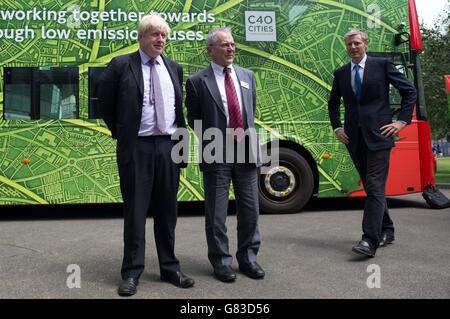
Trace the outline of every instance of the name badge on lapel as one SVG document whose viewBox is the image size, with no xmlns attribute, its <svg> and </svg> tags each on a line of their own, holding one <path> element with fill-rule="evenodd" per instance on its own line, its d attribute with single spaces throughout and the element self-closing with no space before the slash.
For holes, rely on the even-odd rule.
<svg viewBox="0 0 450 319">
<path fill-rule="evenodd" d="M 247 82 L 243 81 L 241 81 L 241 87 L 248 89 L 249 89 L 249 84 Z"/>
</svg>

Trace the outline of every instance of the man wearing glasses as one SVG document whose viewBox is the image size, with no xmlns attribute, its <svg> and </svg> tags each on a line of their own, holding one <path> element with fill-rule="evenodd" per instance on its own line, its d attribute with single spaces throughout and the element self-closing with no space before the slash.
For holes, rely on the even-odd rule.
<svg viewBox="0 0 450 319">
<path fill-rule="evenodd" d="M 266 272 L 255 262 L 260 245 L 260 236 L 258 226 L 259 209 L 257 179 L 257 168 L 260 164 L 256 135 L 247 133 L 254 130 L 254 119 L 256 108 L 256 96 L 255 77 L 252 71 L 233 65 L 236 48 L 230 28 L 218 28 L 210 31 L 206 40 L 207 50 L 212 62 L 207 68 L 190 77 L 186 83 L 186 102 L 189 124 L 196 132 L 200 146 L 205 151 L 214 140 L 206 139 L 205 131 L 217 130 L 225 143 L 214 151 L 222 155 L 209 160 L 203 151 L 200 167 L 203 173 L 205 200 L 206 233 L 208 249 L 208 257 L 213 267 L 215 277 L 222 282 L 234 282 L 237 276 L 231 266 L 233 258 L 229 252 L 226 222 L 230 182 L 232 181 L 236 198 L 237 218 L 237 235 L 238 249 L 236 255 L 240 271 L 252 279 L 263 279 Z M 195 130 L 201 123 L 201 132 Z"/>
</svg>

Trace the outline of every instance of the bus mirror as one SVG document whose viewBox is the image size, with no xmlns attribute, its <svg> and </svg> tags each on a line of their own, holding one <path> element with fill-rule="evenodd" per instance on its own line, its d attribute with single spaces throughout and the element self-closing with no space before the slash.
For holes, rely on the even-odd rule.
<svg viewBox="0 0 450 319">
<path fill-rule="evenodd" d="M 399 46 L 400 44 L 408 42 L 410 40 L 410 36 L 408 32 L 400 32 L 395 35 L 395 41 L 394 39 L 395 46 Z"/>
</svg>

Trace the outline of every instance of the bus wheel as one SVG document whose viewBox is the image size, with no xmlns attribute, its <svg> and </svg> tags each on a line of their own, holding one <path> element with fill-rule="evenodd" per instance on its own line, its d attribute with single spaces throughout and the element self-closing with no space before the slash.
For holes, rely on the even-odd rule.
<svg viewBox="0 0 450 319">
<path fill-rule="evenodd" d="M 294 213 L 299 212 L 310 199 L 313 193 L 314 179 L 312 170 L 307 161 L 298 153 L 290 149 L 284 148 L 280 148 L 279 159 L 279 165 L 270 169 L 266 174 L 259 174 L 259 194 L 261 210 L 264 213 Z"/>
</svg>

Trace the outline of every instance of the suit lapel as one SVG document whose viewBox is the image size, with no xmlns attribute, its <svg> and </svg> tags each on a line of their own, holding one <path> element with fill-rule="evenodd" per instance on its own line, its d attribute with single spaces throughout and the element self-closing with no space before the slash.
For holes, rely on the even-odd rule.
<svg viewBox="0 0 450 319">
<path fill-rule="evenodd" d="M 352 73 L 351 67 L 351 63 L 348 63 L 344 68 L 344 73 L 343 71 L 344 79 L 344 86 L 346 90 L 346 95 L 349 96 L 350 96 L 356 100 L 356 96 L 353 90 L 351 80 L 351 71 Z"/>
<path fill-rule="evenodd" d="M 143 95 L 144 89 L 143 78 L 141 62 L 139 51 L 137 51 L 131 55 L 130 67 L 137 83 L 141 95 Z"/>
<path fill-rule="evenodd" d="M 221 96 L 212 67 L 211 65 L 205 70 L 204 77 L 204 81 L 216 105 L 221 111 L 224 115 L 226 115 L 223 103 L 221 99 Z"/>
<path fill-rule="evenodd" d="M 175 68 L 170 64 L 168 60 L 161 55 L 161 57 L 169 73 L 174 89 L 176 100 L 180 99 L 181 97 L 181 93 L 177 84 L 178 83 L 179 83 L 178 75 Z"/>
<path fill-rule="evenodd" d="M 364 74 L 361 89 L 361 100 L 364 96 L 364 94 L 367 89 L 367 84 L 369 77 L 370 72 L 372 72 L 372 62 L 370 58 L 368 56 L 365 63 L 364 72 Z"/>
<path fill-rule="evenodd" d="M 345 65 L 343 73 L 344 77 L 344 87 L 346 91 L 345 94 L 354 101 L 355 104 L 359 103 L 358 102 L 356 95 L 352 87 L 351 78 L 351 74 L 352 70 L 351 67 L 351 63 L 347 63 L 349 64 Z M 363 94 L 361 91 L 361 96 L 362 98 Z M 364 83 L 364 78 L 363 80 L 363 85 Z"/>
</svg>

